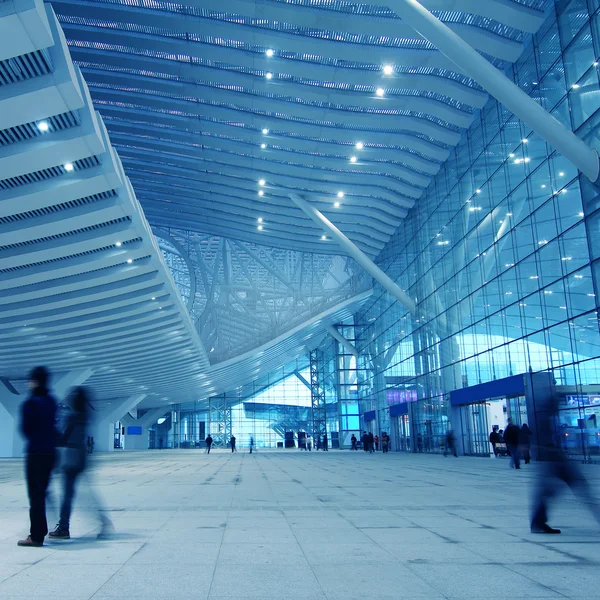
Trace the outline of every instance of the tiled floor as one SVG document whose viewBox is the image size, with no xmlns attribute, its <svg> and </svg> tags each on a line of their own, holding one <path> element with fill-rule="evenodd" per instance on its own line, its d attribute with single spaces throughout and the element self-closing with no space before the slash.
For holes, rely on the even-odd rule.
<svg viewBox="0 0 600 600">
<path fill-rule="evenodd" d="M 111 541 L 96 541 L 93 516 L 80 507 L 91 502 L 83 492 L 73 518 L 71 541 L 50 542 L 42 549 L 18 549 L 16 541 L 27 534 L 27 505 L 20 461 L 0 460 L 0 598 L 60 600 L 102 598 L 264 600 L 301 597 L 313 600 L 470 598 L 507 600 L 559 598 L 600 599 L 600 528 L 567 491 L 554 506 L 552 523 L 563 528 L 562 536 L 534 536 L 528 532 L 528 496 L 535 474 L 535 464 L 514 472 L 504 460 L 342 452 L 261 452 L 256 454 L 215 452 L 209 456 L 199 451 L 156 451 L 96 457 L 93 478 L 118 532 Z M 600 495 L 600 467 L 585 466 L 584 471 Z M 55 507 L 50 512 L 51 525 L 57 520 Z"/>
</svg>

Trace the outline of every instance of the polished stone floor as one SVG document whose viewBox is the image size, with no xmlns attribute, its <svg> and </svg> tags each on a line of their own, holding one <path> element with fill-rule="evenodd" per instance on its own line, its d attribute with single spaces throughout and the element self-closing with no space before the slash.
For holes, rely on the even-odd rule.
<svg viewBox="0 0 600 600">
<path fill-rule="evenodd" d="M 352 452 L 309 453 L 294 451 L 245 453 L 190 451 L 153 451 L 96 457 L 92 477 L 118 533 L 110 541 L 96 541 L 94 514 L 83 510 L 82 505 L 90 506 L 90 496 L 83 492 L 71 525 L 72 540 L 49 543 L 41 549 L 17 548 L 16 541 L 27 533 L 27 504 L 20 460 L 0 460 L 0 598 L 61 600 L 97 598 L 265 600 L 301 597 L 313 600 L 470 598 L 507 600 L 559 598 L 600 599 L 600 528 L 567 491 L 554 506 L 551 523 L 564 529 L 561 536 L 535 536 L 528 532 L 528 495 L 537 469 L 533 464 L 518 471 L 510 470 L 505 460 Z M 596 492 L 600 494 L 600 466 L 583 467 Z M 57 519 L 55 506 L 50 511 L 51 525 Z"/>
</svg>

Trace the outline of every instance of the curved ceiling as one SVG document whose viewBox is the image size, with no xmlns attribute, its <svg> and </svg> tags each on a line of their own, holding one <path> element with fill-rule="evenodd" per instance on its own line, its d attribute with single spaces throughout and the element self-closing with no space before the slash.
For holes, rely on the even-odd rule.
<svg viewBox="0 0 600 600">
<path fill-rule="evenodd" d="M 340 252 L 289 200 L 288 193 L 302 193 L 368 255 L 375 258 L 430 181 L 488 97 L 477 85 L 395 15 L 401 0 L 388 0 L 386 7 L 332 0 L 190 0 L 181 3 L 156 0 L 58 0 L 53 2 L 75 62 L 81 67 L 94 100 L 152 226 L 180 227 L 236 240 L 317 253 Z M 422 3 L 499 68 L 506 68 L 520 56 L 525 39 L 542 25 L 547 0 L 427 0 Z M 257 218 L 263 218 L 263 229 L 257 230 Z"/>
</svg>

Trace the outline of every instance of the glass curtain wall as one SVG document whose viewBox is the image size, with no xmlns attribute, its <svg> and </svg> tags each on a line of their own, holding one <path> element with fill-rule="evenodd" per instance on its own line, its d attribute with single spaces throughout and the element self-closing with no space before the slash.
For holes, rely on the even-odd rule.
<svg viewBox="0 0 600 600">
<path fill-rule="evenodd" d="M 583 414 L 591 409 L 590 395 L 599 390 L 600 346 L 597 312 L 600 240 L 600 196 L 594 187 L 574 167 L 495 100 L 491 100 L 474 118 L 474 123 L 442 167 L 437 176 L 378 258 L 378 263 L 417 303 L 417 313 L 411 314 L 378 285 L 371 301 L 356 317 L 356 337 L 370 390 L 369 409 L 385 413 L 388 404 L 407 402 L 413 432 L 410 450 L 439 451 L 446 431 L 451 426 L 448 394 L 451 390 L 526 372 L 551 371 L 557 384 L 573 390 L 563 408 Z M 575 0 L 555 3 L 544 26 L 529 43 L 521 59 L 506 74 L 562 122 L 596 148 L 600 147 L 600 99 L 598 58 L 600 54 L 600 6 L 596 0 Z"/>
</svg>

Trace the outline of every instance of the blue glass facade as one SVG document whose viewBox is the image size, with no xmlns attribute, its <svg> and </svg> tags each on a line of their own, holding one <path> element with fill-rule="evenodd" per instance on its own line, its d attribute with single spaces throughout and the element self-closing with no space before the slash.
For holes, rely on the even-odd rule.
<svg viewBox="0 0 600 600">
<path fill-rule="evenodd" d="M 600 341 L 597 316 L 598 244 L 598 191 L 569 163 L 496 101 L 492 100 L 475 116 L 473 124 L 376 261 L 418 304 L 414 315 L 380 287 L 355 321 L 364 379 L 361 411 L 378 410 L 380 430 L 390 427 L 389 404 L 411 402 L 411 428 L 420 432 L 425 424 L 439 445 L 451 418 L 447 394 L 453 390 L 526 372 L 552 371 L 557 384 L 584 392 L 600 385 Z M 600 54 L 600 7 L 596 1 L 557 2 L 543 27 L 529 44 L 521 59 L 506 74 L 553 114 L 598 150 L 600 146 L 600 99 L 598 58 Z"/>
</svg>

